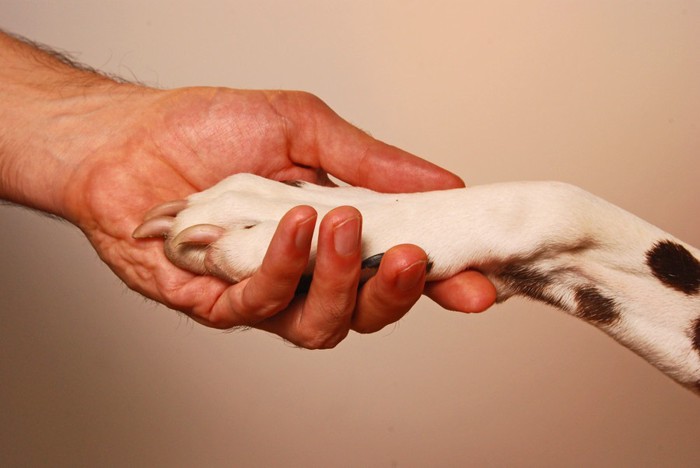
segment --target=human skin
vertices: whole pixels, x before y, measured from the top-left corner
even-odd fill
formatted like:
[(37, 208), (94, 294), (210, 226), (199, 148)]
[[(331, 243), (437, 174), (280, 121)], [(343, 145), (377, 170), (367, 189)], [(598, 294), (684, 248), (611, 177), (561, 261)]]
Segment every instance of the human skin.
[[(81, 229), (103, 260), (129, 287), (208, 326), (219, 328), (247, 326), (269, 331), (307, 349), (335, 347), (350, 331), (374, 332), (401, 318), (424, 293), (447, 309), (474, 313), (488, 308), (495, 300), (495, 288), (479, 272), (467, 271), (439, 283), (425, 283), (426, 254), (416, 245), (399, 245), (386, 252), (376, 276), (359, 288), (361, 214), (352, 207), (338, 207), (318, 222), (316, 212), (309, 206), (294, 207), (282, 220), (261, 269), (250, 278), (233, 285), (209, 276), (198, 276), (178, 269), (164, 258), (161, 239), (137, 240), (130, 235), (150, 207), (203, 190), (232, 173), (248, 172), (279, 180), (304, 180), (329, 185), (328, 173), (350, 184), (392, 193), (453, 188), (464, 185), (458, 177), (424, 160), (375, 139), (343, 120), (319, 99), (305, 92), (254, 91), (204, 87), (160, 90), (108, 78), (4, 33), (0, 34), (0, 198), (64, 218)], [(295, 288), (307, 262), (312, 234), (318, 223), (319, 235), (317, 265), (308, 295), (295, 296)]]

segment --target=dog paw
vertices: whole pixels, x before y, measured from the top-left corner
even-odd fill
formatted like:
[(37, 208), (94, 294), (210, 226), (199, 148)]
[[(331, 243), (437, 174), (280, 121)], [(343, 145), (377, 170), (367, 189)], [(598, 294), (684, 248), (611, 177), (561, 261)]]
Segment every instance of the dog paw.
[(232, 282), (237, 282), (252, 275), (260, 266), (281, 217), (292, 207), (302, 203), (295, 203), (285, 189), (292, 187), (248, 174), (239, 174), (230, 177), (209, 189), (192, 195), (184, 200), (169, 201), (152, 209), (144, 215), (143, 223), (133, 232), (133, 237), (138, 239), (156, 237), (164, 237), (164, 251), (168, 259), (178, 267), (197, 274), (216, 276)]
[[(333, 208), (343, 205), (354, 205), (363, 213), (365, 228), (363, 238), (363, 279), (367, 279), (377, 270), (381, 255), (389, 248), (396, 235), (385, 229), (379, 229), (386, 223), (377, 221), (385, 217), (376, 216), (372, 204), (384, 199), (382, 195), (368, 190), (355, 188), (330, 188), (303, 182), (280, 183), (249, 174), (236, 174), (201, 192), (190, 195), (187, 199), (171, 201), (155, 207), (145, 214), (143, 222), (132, 234), (136, 239), (164, 237), (164, 251), (168, 259), (178, 267), (200, 275), (213, 275), (231, 282), (238, 282), (258, 271), (279, 222), (284, 215), (295, 206), (310, 205), (316, 210), (320, 219)], [(307, 274), (311, 274), (314, 266), (317, 238), (315, 234), (312, 244)], [(394, 226), (401, 229), (400, 224)]]

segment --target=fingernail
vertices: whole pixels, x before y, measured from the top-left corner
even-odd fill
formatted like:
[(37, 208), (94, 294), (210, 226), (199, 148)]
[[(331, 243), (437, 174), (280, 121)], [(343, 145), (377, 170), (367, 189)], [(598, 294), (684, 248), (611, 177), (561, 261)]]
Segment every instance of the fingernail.
[(334, 227), (334, 246), (336, 253), (342, 256), (348, 256), (354, 254), (359, 250), (360, 242), (361, 221), (359, 217), (353, 217), (346, 220)]
[(295, 245), (298, 250), (308, 250), (311, 240), (313, 236), (315, 224), (317, 216), (314, 215), (300, 222), (297, 226), (296, 234), (295, 239)]
[(414, 289), (422, 282), (425, 275), (427, 262), (422, 260), (416, 262), (399, 272), (396, 284), (398, 289), (402, 291), (410, 291)]

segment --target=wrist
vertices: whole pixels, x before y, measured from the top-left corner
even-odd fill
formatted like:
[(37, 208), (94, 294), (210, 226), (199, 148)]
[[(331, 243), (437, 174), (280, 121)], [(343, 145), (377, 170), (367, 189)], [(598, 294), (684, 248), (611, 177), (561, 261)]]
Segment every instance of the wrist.
[[(71, 219), (66, 209), (66, 186), (77, 169), (89, 155), (94, 154), (110, 135), (116, 131), (114, 124), (124, 122), (123, 116), (117, 115), (124, 106), (132, 96), (153, 90), (126, 83), (120, 83), (90, 70), (75, 66), (66, 59), (0, 33), (0, 138), (0, 198), (28, 206)], [(109, 113), (113, 118), (108, 122)]]

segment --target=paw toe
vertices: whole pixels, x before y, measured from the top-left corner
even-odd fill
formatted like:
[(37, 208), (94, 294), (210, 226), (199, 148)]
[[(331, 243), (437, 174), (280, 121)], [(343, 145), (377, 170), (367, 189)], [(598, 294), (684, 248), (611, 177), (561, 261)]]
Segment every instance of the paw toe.
[(145, 221), (134, 230), (132, 234), (133, 238), (138, 239), (158, 237), (166, 237), (174, 224), (175, 218), (171, 216), (158, 216), (150, 218)]
[(174, 223), (176, 215), (181, 211), (187, 207), (187, 200), (174, 200), (159, 205), (151, 209), (144, 214), (143, 223), (136, 228), (132, 234), (134, 238), (138, 239), (156, 237), (166, 237), (169, 233)]
[(152, 208), (144, 214), (144, 221), (147, 221), (153, 218), (166, 216), (173, 217), (186, 208), (188, 203), (187, 200), (182, 199), (180, 200), (172, 200), (156, 206)]
[(207, 255), (210, 245), (217, 241), (224, 233), (224, 229), (218, 226), (207, 224), (199, 224), (187, 228), (182, 231), (173, 238), (165, 241), (165, 251), (166, 255), (171, 262), (179, 267), (198, 274), (205, 274), (209, 273), (207, 266)]

